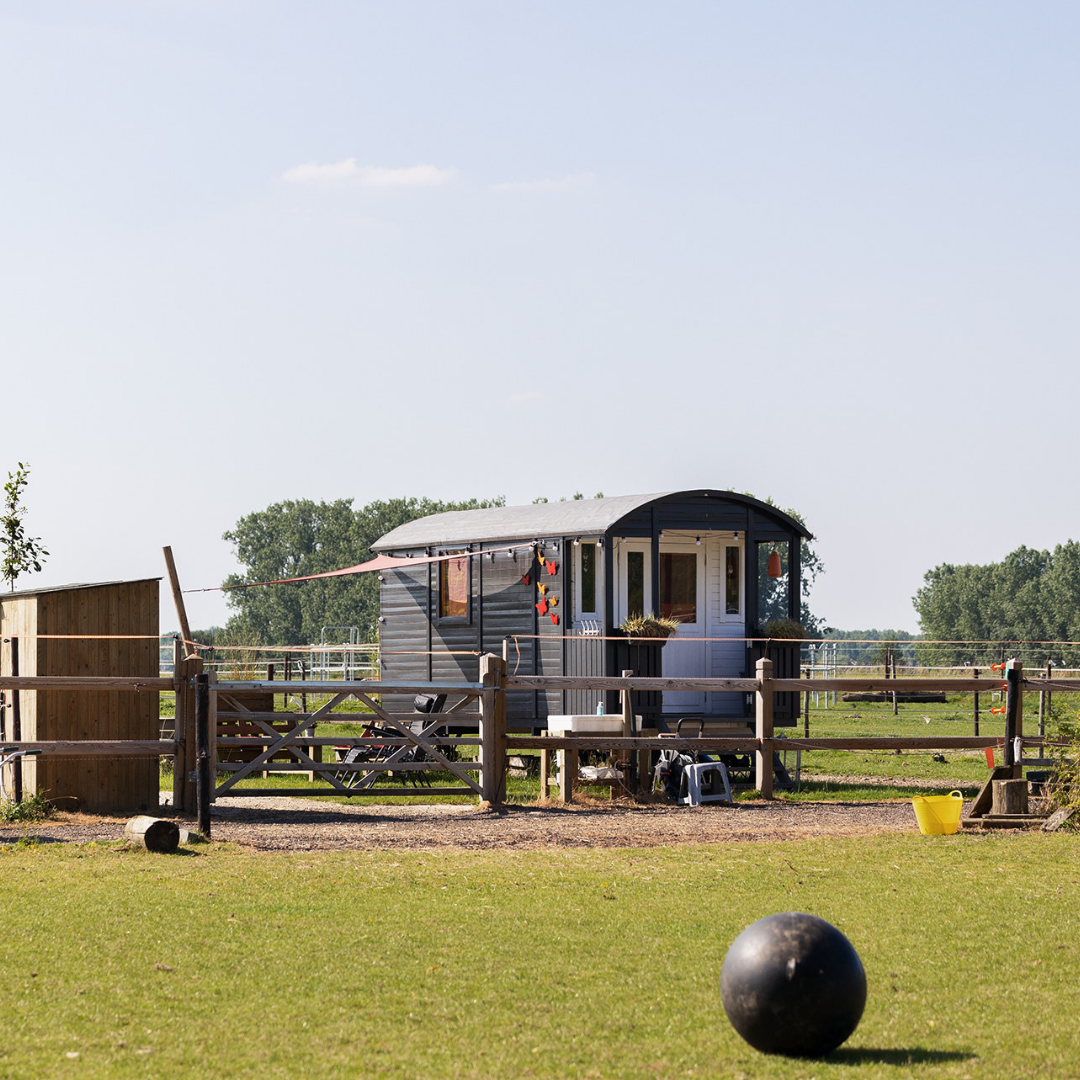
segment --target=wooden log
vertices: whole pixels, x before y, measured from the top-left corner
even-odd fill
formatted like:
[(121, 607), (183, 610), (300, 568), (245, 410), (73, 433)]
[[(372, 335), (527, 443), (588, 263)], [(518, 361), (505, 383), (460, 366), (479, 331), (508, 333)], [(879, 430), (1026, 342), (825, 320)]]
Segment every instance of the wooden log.
[(993, 781), (1011, 778), (1011, 768), (999, 766), (993, 770), (981, 789), (969, 810), (968, 819), (982, 818), (990, 809), (992, 804), (992, 797)]
[(180, 838), (180, 830), (176, 822), (144, 815), (131, 818), (125, 825), (124, 834), (126, 840), (139, 845), (152, 852), (161, 853), (170, 853), (177, 849)]
[(1010, 779), (998, 779), (992, 782), (992, 808), (991, 812), (994, 816), (1005, 815), (1026, 815), (1028, 811), (1028, 783), (1026, 779)]

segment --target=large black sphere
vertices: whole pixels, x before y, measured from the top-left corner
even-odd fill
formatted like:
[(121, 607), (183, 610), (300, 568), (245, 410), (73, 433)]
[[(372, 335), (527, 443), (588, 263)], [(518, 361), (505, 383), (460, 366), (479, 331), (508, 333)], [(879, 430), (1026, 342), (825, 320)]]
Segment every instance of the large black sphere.
[(744, 1040), (760, 1051), (798, 1057), (824, 1056), (845, 1041), (854, 1031), (862, 1015), (867, 995), (866, 973), (854, 948), (842, 933), (823, 919), (807, 914), (790, 912), (770, 916), (753, 923), (734, 940), (723, 962), (721, 977), (722, 1004), (731, 1023)]

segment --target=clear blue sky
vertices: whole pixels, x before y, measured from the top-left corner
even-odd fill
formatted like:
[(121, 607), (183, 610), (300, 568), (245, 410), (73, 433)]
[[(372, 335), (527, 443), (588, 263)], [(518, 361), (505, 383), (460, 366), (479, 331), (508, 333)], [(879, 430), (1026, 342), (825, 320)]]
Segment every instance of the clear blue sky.
[[(236, 566), (221, 533), (242, 515), (282, 499), (505, 496), (512, 503), (581, 492), (619, 494), (699, 486), (745, 490), (803, 512), (827, 567), (813, 605), (834, 626), (918, 628), (909, 599), (937, 563), (994, 561), (1022, 543), (1043, 548), (1080, 536), (1074, 487), (1080, 228), (1077, 138), (1079, 6), (1062, 3), (581, 3), (60, 2), (10, 0), (0, 8), (0, 356), (0, 472), (30, 462), (29, 529), (52, 549), (45, 571), (20, 585), (162, 574), (161, 545), (172, 543), (186, 587), (215, 585)], [(191, 599), (193, 624), (224, 621), (221, 598)]]

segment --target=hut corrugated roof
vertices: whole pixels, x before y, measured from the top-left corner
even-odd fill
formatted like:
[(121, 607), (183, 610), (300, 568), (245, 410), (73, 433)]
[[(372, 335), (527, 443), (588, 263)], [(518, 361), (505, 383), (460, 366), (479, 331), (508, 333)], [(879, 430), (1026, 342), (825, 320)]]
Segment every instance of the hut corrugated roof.
[(376, 551), (412, 550), (449, 544), (537, 539), (547, 537), (601, 535), (628, 516), (652, 504), (682, 498), (707, 497), (721, 499), (751, 507), (782, 522), (800, 535), (810, 539), (811, 534), (797, 521), (773, 506), (739, 493), (706, 489), (694, 489), (687, 491), (677, 491), (472, 510), (447, 512), (416, 519), (388, 532), (371, 546)]

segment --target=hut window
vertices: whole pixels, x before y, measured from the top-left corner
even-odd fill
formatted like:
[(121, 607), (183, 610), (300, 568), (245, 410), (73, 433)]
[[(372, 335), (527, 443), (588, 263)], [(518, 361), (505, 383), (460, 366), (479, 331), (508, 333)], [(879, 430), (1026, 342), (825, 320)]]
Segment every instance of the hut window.
[(644, 614), (645, 607), (644, 570), (644, 551), (628, 551), (627, 556), (627, 614), (631, 616)]
[(467, 619), (469, 612), (469, 558), (463, 557), (445, 560), (439, 563), (440, 570), (439, 583), (439, 618)]
[(725, 615), (738, 615), (740, 611), (741, 577), (740, 564), (740, 548), (730, 546), (726, 548), (725, 567)]
[(691, 623), (697, 622), (697, 572), (698, 558), (696, 554), (660, 552), (660, 616)]
[(595, 613), (597, 609), (596, 597), (597, 597), (596, 578), (597, 558), (597, 545), (592, 543), (582, 543), (579, 548), (580, 554), (580, 611), (584, 613)]
[[(758, 542), (757, 570), (758, 586), (758, 626), (763, 626), (772, 621), (791, 617), (789, 595), (789, 546), (787, 541), (765, 542)], [(771, 578), (768, 573), (768, 560), (774, 549), (780, 558), (782, 572), (780, 578)]]

